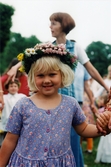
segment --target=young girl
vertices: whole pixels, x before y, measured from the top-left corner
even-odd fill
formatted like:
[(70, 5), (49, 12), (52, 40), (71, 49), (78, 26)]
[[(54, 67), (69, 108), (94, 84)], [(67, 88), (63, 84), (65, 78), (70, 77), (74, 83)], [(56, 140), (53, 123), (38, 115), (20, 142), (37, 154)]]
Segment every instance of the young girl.
[(95, 98), (95, 107), (93, 111), (96, 117), (99, 116), (97, 115), (101, 113), (104, 112), (105, 106), (107, 104), (108, 94), (107, 95), (106, 93), (102, 95), (97, 98)]
[[(55, 40), (53, 43), (58, 44), (63, 43), (65, 44), (68, 51), (76, 55), (78, 59), (81, 64), (81, 66), (83, 65), (91, 76), (104, 87), (107, 91), (109, 90), (107, 86), (104, 83), (102, 78), (99, 74), (98, 72), (91, 63), (86, 53), (82, 47), (76, 41), (67, 39), (67, 35), (71, 32), (70, 31), (74, 29), (76, 25), (75, 20), (67, 13), (59, 12), (58, 12), (51, 14), (51, 16), (49, 17), (50, 23), (50, 28), (52, 36), (53, 38), (54, 36)], [(71, 146), (73, 153), (75, 157), (75, 162), (76, 160), (77, 167), (84, 167), (83, 157), (80, 145), (80, 136), (78, 135), (77, 134), (73, 128), (71, 130)], [(66, 88), (66, 87), (59, 90), (59, 93), (71, 96), (77, 98), (76, 94), (77, 88), (74, 84), (71, 84), (70, 86)], [(84, 76), (82, 75), (83, 73), (81, 72), (81, 82), (85, 83), (84, 82)], [(77, 82), (77, 78), (75, 75), (75, 82)], [(78, 95), (82, 95), (82, 91), (81, 93)]]
[[(0, 166), (5, 167), (8, 163), (8, 167), (18, 167), (22, 166), (27, 167), (55, 167), (76, 167), (75, 160), (71, 149), (70, 142), (70, 132), (72, 124), (78, 134), (87, 137), (96, 137), (101, 135), (95, 125), (87, 124), (85, 116), (75, 98), (68, 96), (59, 94), (58, 91), (59, 88), (69, 86), (73, 82), (74, 76), (73, 69), (77, 62), (73, 55), (65, 50), (65, 45), (55, 45), (48, 43), (44, 44), (39, 44), (34, 48), (26, 49), (24, 53), (22, 53), (18, 57), (23, 63), (22, 70), (24, 69), (28, 74), (28, 81), (30, 89), (35, 93), (30, 97), (25, 97), (18, 101), (12, 111), (6, 128), (8, 132), (2, 145), (0, 152)], [(101, 118), (98, 119), (98, 123), (103, 121), (102, 125), (106, 128), (106, 121), (108, 124), (109, 116), (106, 111), (104, 114), (101, 114)], [(103, 132), (106, 133), (105, 129)], [(99, 125), (101, 126), (101, 122)]]
[(8, 94), (3, 95), (5, 105), (4, 106), (3, 111), (2, 109), (1, 121), (0, 130), (4, 131), (4, 137), (6, 133), (6, 128), (5, 128), (10, 114), (12, 109), (17, 101), (23, 97), (27, 96), (21, 93), (18, 93), (20, 85), (20, 83), (18, 79), (16, 79), (13, 81), (10, 80), (5, 86), (5, 88), (8, 92)]
[[(111, 65), (109, 65), (107, 69), (107, 74), (104, 78), (104, 82), (110, 89), (111, 85)], [(100, 86), (100, 87), (96, 93), (95, 96), (97, 98), (105, 93), (105, 91), (104, 87)]]
[[(15, 75), (15, 78), (19, 78), (18, 79), (21, 85), (19, 88), (18, 93), (22, 93), (26, 95), (27, 96), (29, 96), (29, 91), (27, 79), (27, 76), (25, 72), (20, 72), (18, 69)], [(0, 77), (2, 89), (3, 89), (3, 93), (6, 94), (9, 92), (5, 89), (5, 85), (9, 80), (13, 80), (7, 75), (7, 71), (8, 71), (19, 63), (19, 60), (17, 58), (13, 58), (9, 65), (9, 66), (2, 76)]]
[[(95, 162), (96, 163), (102, 163), (100, 162), (105, 163), (111, 163), (111, 132), (109, 135), (102, 137), (104, 136), (101, 136), (98, 144), (96, 157)], [(99, 114), (98, 115), (103, 112), (104, 112), (106, 107), (110, 109), (111, 107), (110, 108), (111, 103), (111, 99), (108, 103), (108, 95), (106, 94), (104, 94), (102, 95), (97, 98), (96, 104), (97, 110), (96, 108), (95, 113)], [(106, 105), (109, 103), (109, 105), (109, 106)]]
[[(79, 46), (77, 42), (73, 42), (73, 41), (67, 39), (67, 36), (70, 32), (72, 30), (75, 28), (75, 22), (73, 18), (67, 13), (66, 13), (59, 12), (51, 14), (50, 18), (50, 28), (52, 36), (53, 37), (55, 38), (54, 44), (59, 44), (63, 43), (65, 44), (68, 51), (73, 54), (75, 53), (79, 61), (87, 70), (94, 79), (96, 79), (108, 92), (109, 88), (104, 84), (103, 80), (96, 69), (94, 67), (89, 60), (89, 59), (84, 50)], [(79, 167), (83, 167), (84, 166), (83, 161), (81, 149), (80, 144), (80, 136), (75, 132), (73, 128), (72, 127), (71, 134), (71, 140), (75, 142), (71, 142), (72, 149), (75, 156), (77, 166)], [(74, 97), (75, 97), (75, 89), (74, 84), (71, 84), (68, 88), (64, 87), (63, 89), (59, 89), (59, 93), (60, 93)], [(9, 71), (8, 74), (9, 75), (13, 76), (15, 72), (21, 65), (19, 61), (19, 64), (18, 64)], [(82, 82), (84, 82), (83, 80)], [(75, 79), (76, 81), (76, 78)]]

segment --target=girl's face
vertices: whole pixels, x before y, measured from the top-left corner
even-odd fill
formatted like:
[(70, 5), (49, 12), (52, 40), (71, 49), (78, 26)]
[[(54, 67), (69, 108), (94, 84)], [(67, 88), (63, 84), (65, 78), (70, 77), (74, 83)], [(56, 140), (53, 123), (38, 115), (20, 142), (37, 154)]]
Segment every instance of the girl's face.
[(11, 83), (13, 84), (9, 84), (8, 92), (11, 94), (14, 94), (18, 92), (19, 88), (17, 84), (15, 83)]
[(56, 38), (60, 36), (62, 32), (62, 28), (60, 22), (56, 21), (52, 20), (54, 21), (51, 21), (50, 27), (52, 35), (52, 37), (56, 37)]
[(35, 75), (35, 83), (38, 89), (38, 92), (42, 94), (43, 95), (48, 96), (53, 95), (58, 93), (58, 90), (61, 86), (62, 79), (60, 71), (51, 71), (46, 74), (42, 73), (42, 71), (36, 74)]

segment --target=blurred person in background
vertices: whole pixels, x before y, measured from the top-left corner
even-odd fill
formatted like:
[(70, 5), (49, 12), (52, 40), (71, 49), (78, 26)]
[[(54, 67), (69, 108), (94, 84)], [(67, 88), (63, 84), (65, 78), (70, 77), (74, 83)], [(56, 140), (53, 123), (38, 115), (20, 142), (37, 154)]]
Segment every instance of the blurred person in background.
[(90, 83), (90, 87), (93, 93), (93, 94), (95, 98), (95, 95), (101, 86), (98, 82), (91, 77), (90, 80), (89, 85)]
[[(93, 92), (91, 96), (92, 100), (91, 101), (86, 93), (85, 91), (84, 93), (84, 98), (82, 108), (86, 117), (87, 122), (90, 124), (95, 124), (95, 117), (93, 113), (94, 107), (95, 109), (94, 99)], [(86, 150), (83, 152), (90, 154), (92, 153), (93, 149), (93, 138), (86, 138), (85, 141), (86, 139), (87, 145), (86, 146)], [(81, 143), (82, 145), (82, 141), (85, 139), (83, 138), (81, 137)], [(89, 81), (88, 84), (89, 88), (90, 86), (89, 85)]]
[[(110, 164), (111, 162), (111, 134), (107, 134), (109, 135), (102, 137), (104, 136), (101, 136), (98, 144), (96, 156), (95, 163), (103, 163)], [(95, 112), (99, 115), (99, 114), (104, 112), (108, 99), (107, 101), (108, 97), (108, 95), (106, 94), (102, 94), (104, 95), (99, 96), (96, 103), (97, 108)], [(111, 102), (110, 103), (111, 105)]]
[[(22, 93), (26, 95), (27, 96), (29, 96), (29, 89), (28, 84), (27, 77), (26, 73), (18, 71), (20, 70), (18, 68), (16, 75), (14, 76), (16, 79), (17, 77), (20, 83), (20, 87), (18, 93)], [(5, 84), (7, 84), (10, 79), (11, 81), (11, 79), (7, 73), (10, 69), (19, 63), (18, 59), (16, 58), (12, 59), (12, 60), (9, 66), (2, 76), (1, 76), (0, 80), (1, 80), (2, 87), (4, 94), (7, 94), (8, 92), (5, 88)]]
[[(18, 93), (20, 87), (20, 83), (18, 79), (13, 80), (15, 81), (8, 80), (10, 81), (5, 85), (5, 88), (8, 92), (8, 94), (3, 95), (4, 103), (5, 104), (1, 114), (1, 117), (0, 130), (2, 133), (0, 134), (0, 138), (4, 139), (4, 138), (6, 134), (7, 133), (5, 128), (10, 114), (12, 109), (18, 100), (21, 99), (21, 98), (27, 96), (21, 93)], [(0, 145), (1, 147), (2, 141), (1, 139)]]
[[(49, 18), (50, 22), (50, 26), (52, 37), (54, 37), (57, 39), (52, 43), (55, 44), (62, 44), (60, 43), (66, 44), (66, 48), (69, 52), (74, 54), (77, 56), (78, 60), (87, 70), (92, 77), (96, 80), (103, 86), (104, 86), (107, 91), (109, 91), (108, 87), (104, 84), (104, 82), (102, 78), (99, 74), (98, 72), (93, 66), (89, 60), (88, 56), (78, 43), (72, 40), (67, 40), (66, 36), (75, 26), (75, 22), (73, 18), (67, 13), (57, 12), (58, 13), (53, 13)], [(77, 167), (84, 167), (83, 160), (81, 153), (80, 142), (80, 138), (78, 138), (75, 134), (74, 136), (73, 128), (71, 131), (71, 144), (72, 142), (76, 142), (72, 145), (72, 143), (71, 146), (72, 148), (74, 144), (75, 149), (73, 149), (73, 152), (74, 154)], [(74, 97), (75, 97), (75, 88), (73, 83), (72, 85), (67, 88), (60, 89), (59, 93), (67, 95)], [(80, 73), (77, 74), (80, 75)]]
[[(82, 65), (78, 62), (77, 66), (74, 73), (74, 91), (75, 97), (82, 109), (83, 105), (84, 99), (84, 91), (86, 92), (90, 100), (90, 103), (93, 108), (94, 102), (92, 96), (92, 92), (89, 86), (89, 80), (91, 77), (83, 65)], [(73, 152), (75, 156), (76, 162), (78, 165), (79, 166), (83, 166), (83, 158), (81, 146), (79, 148), (78, 145), (80, 145), (80, 136), (76, 133), (74, 129), (72, 127), (71, 132), (71, 145)], [(76, 147), (76, 152), (75, 150)]]
[[(108, 73), (106, 74), (108, 75), (104, 77), (104, 82), (107, 86), (109, 89), (111, 86), (111, 65), (109, 65), (107, 69)], [(101, 95), (106, 93), (105, 90), (106, 89), (102, 86), (100, 86), (100, 87), (96, 93), (95, 96), (96, 98), (100, 96)]]

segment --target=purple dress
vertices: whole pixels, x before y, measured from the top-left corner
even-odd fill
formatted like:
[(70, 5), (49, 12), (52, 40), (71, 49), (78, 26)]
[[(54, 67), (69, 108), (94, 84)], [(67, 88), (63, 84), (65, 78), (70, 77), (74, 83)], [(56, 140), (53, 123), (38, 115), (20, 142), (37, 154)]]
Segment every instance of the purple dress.
[(77, 125), (81, 123), (86, 119), (81, 109), (76, 100), (72, 97), (66, 96), (67, 95), (62, 95), (62, 100), (60, 104), (54, 109), (48, 110), (44, 110), (40, 108), (37, 108), (37, 107), (29, 98), (25, 97), (18, 101), (12, 111), (9, 120), (7, 124), (7, 131), (8, 131), (14, 134), (20, 135), (17, 145), (10, 158), (9, 162), (8, 167), (76, 167), (76, 166), (73, 154), (71, 149), (70, 142), (70, 137), (71, 125)]

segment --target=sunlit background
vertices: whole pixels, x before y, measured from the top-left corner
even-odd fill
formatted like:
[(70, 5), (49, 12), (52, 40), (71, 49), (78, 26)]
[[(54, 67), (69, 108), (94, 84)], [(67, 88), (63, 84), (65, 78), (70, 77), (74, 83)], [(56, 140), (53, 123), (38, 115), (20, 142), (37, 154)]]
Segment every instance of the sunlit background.
[(49, 25), (50, 25), (49, 18), (50, 15), (54, 12), (66, 12), (70, 14), (74, 19), (76, 23), (76, 28), (69, 33), (67, 37), (69, 39), (74, 39), (85, 48), (92, 42), (95, 41), (102, 41), (102, 42), (107, 44), (111, 44), (111, 0), (1, 0), (2, 3), (7, 4), (15, 8), (15, 11), (13, 16), (12, 17), (12, 21), (13, 25), (11, 29), (12, 33), (13, 32), (21, 33), (22, 36), (27, 37), (34, 35), (39, 39), (42, 41), (51, 41), (55, 40), (51, 36)]

